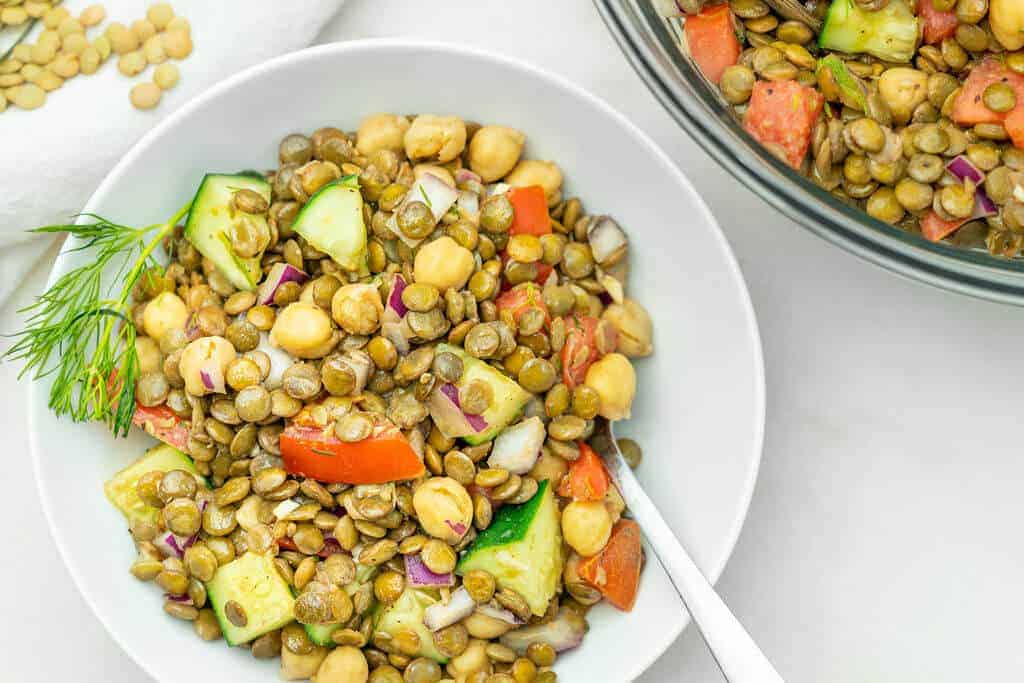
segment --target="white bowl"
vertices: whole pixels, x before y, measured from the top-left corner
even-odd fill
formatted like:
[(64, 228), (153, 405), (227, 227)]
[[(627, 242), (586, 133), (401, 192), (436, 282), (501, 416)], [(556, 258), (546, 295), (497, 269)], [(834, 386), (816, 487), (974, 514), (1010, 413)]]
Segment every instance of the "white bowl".
[[(278, 141), (284, 134), (331, 125), (353, 130), (361, 116), (378, 111), (455, 113), (473, 121), (506, 123), (527, 133), (527, 156), (556, 160), (566, 177), (566, 196), (579, 195), (588, 210), (613, 215), (631, 236), (633, 269), (629, 291), (649, 309), (655, 321), (655, 356), (638, 362), (639, 390), (631, 421), (620, 430), (640, 441), (646, 456), (638, 474), (670, 524), (710, 579), (717, 579), (737, 539), (754, 486), (761, 451), (764, 416), (763, 366), (755, 319), (739, 268), (712, 215), (686, 178), (646, 135), (605, 103), (566, 81), (521, 62), (466, 48), (402, 40), (374, 40), (328, 45), (284, 56), (238, 74), (187, 104), (144, 137), (105, 179), (84, 210), (137, 226), (164, 220), (190, 198), (204, 172), (272, 167)], [(122, 517), (103, 499), (102, 482), (141, 453), (151, 440), (138, 432), (126, 440), (113, 440), (101, 425), (76, 425), (53, 417), (46, 407), (47, 386), (38, 386), (31, 393), (32, 448), (43, 505), (62, 556), (87, 602), (123, 649), (159, 681), (278, 681), (275, 663), (256, 661), (246, 651), (198, 641), (189, 625), (163, 615), (157, 588), (134, 580), (127, 571), (134, 554)], [(560, 658), (556, 668), (562, 681), (623, 681), (637, 677), (679, 634), (689, 619), (657, 561), (647, 563), (637, 604), (628, 615), (602, 605), (591, 613), (591, 628), (581, 648)], [(65, 253), (58, 259), (50, 282), (86, 258), (82, 253)]]

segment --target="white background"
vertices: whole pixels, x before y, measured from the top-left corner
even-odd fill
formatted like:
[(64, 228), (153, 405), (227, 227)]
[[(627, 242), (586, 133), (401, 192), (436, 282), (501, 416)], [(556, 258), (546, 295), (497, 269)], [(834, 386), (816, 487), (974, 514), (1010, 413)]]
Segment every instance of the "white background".
[[(675, 126), (631, 70), (588, 1), (576, 0), (410, 2), (406, 0), (349, 0), (320, 41), (399, 35), (463, 42), (524, 58), (580, 83), (624, 112), (671, 154), (707, 200), (740, 259), (758, 314), (766, 356), (768, 391), (767, 437), (760, 479), (744, 532), (718, 586), (722, 593), (789, 682), (982, 682), (1016, 680), (1024, 667), (1019, 615), (1024, 609), (1020, 523), (1024, 516), (1024, 465), (1018, 435), (1024, 406), (1019, 389), (1024, 342), (1024, 312), (946, 293), (900, 279), (836, 250), (777, 214), (722, 171)], [(0, 680), (137, 682), (149, 679), (108, 637), (74, 589), (45, 526), (31, 475), (25, 417), (26, 388), (15, 381), (16, 367), (0, 365), (0, 430), (4, 435), (0, 512), (5, 530), (0, 565), (0, 653), (5, 654)], [(696, 632), (690, 628), (642, 680), (647, 681), (721, 681)], [(43, 284), (48, 261), (21, 289), (14, 304), (24, 304)], [(12, 306), (0, 311), (0, 333), (14, 332), (18, 324)], [(623, 192), (629, 192), (629, 169), (614, 169), (623, 175)], [(86, 457), (75, 453), (52, 453), (44, 457)], [(186, 681), (190, 659), (183, 654), (182, 671)], [(685, 297), (685, 273), (677, 288)]]

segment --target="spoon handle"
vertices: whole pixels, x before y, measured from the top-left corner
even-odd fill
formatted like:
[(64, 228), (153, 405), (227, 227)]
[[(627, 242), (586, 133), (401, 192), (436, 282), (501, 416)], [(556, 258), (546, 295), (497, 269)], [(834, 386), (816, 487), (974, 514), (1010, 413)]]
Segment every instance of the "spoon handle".
[(592, 443), (604, 461), (610, 474), (634, 520), (638, 523), (651, 548), (668, 575), (676, 590), (693, 619), (718, 666), (729, 683), (785, 683), (781, 677), (706, 579), (674, 534), (641, 486), (619, 450), (610, 422), (599, 419)]

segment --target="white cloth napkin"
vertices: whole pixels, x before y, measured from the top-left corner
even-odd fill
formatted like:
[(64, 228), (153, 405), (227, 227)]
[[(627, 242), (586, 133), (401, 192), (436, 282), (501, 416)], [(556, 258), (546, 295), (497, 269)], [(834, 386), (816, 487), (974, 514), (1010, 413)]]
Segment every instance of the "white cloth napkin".
[[(103, 177), (141, 135), (188, 100), (217, 81), (268, 58), (307, 46), (345, 0), (301, 0), (295, 3), (278, 0), (170, 0), (176, 12), (191, 22), (194, 50), (187, 59), (175, 62), (182, 75), (177, 87), (165, 93), (159, 107), (149, 111), (136, 110), (129, 102), (129, 90), (137, 83), (152, 79), (153, 66), (131, 80), (118, 72), (115, 54), (92, 76), (79, 75), (49, 95), (45, 106), (31, 112), (10, 107), (0, 115), (0, 307), (54, 239), (30, 235), (24, 230), (42, 225), (67, 222), (80, 210)], [(87, 32), (90, 39), (99, 35), (110, 20), (127, 24), (144, 17), (147, 6), (156, 0), (103, 0), (108, 19)], [(64, 0), (63, 5), (76, 15), (93, 0)], [(37, 25), (30, 40), (42, 29)]]

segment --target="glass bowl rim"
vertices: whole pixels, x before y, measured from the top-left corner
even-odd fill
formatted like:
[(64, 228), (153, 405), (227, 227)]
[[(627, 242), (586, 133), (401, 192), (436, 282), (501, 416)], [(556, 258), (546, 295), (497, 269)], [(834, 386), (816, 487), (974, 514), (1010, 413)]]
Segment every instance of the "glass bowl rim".
[(593, 0), (597, 10), (631, 66), (674, 120), (725, 170), (776, 209), (815, 234), (868, 261), (900, 275), (962, 294), (1024, 307), (1024, 259), (1000, 259), (986, 253), (933, 242), (873, 218), (845, 204), (777, 159), (746, 135), (721, 100), (712, 95), (703, 76), (677, 46), (649, 0)]

